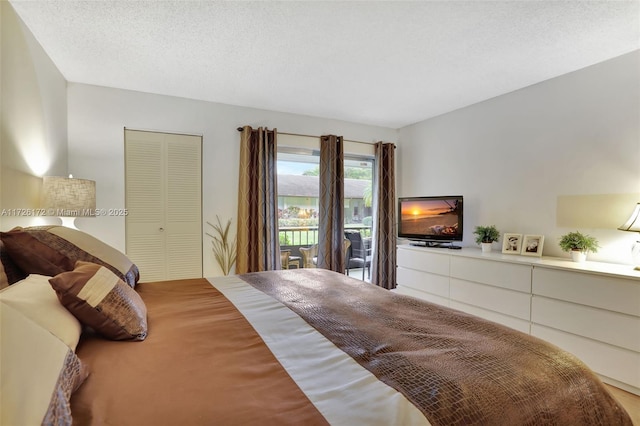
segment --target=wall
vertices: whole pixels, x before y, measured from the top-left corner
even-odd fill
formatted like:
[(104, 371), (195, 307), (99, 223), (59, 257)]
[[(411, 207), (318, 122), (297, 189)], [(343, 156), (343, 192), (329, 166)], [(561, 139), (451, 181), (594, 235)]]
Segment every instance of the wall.
[[(282, 132), (316, 135), (334, 133), (356, 141), (374, 142), (380, 140), (395, 142), (397, 138), (396, 130), (297, 115), (232, 106), (194, 100), (79, 84), (69, 83), (68, 94), (69, 172), (80, 178), (96, 180), (97, 208), (124, 208), (124, 128), (194, 134), (203, 135), (203, 221), (214, 221), (217, 214), (223, 222), (230, 218), (235, 219), (237, 212), (237, 184), (239, 172), (239, 133), (236, 128), (243, 125), (275, 127)], [(121, 250), (125, 248), (125, 217), (108, 216), (95, 218), (77, 218), (77, 226)], [(205, 276), (217, 275), (221, 272), (212, 258), (210, 241), (203, 242)]]
[[(42, 175), (67, 175), (67, 127), (66, 82), (64, 78), (7, 1), (0, 3), (1, 57), (0, 153), (0, 207), (5, 214), (0, 214), (0, 230), (5, 230), (13, 227), (44, 223), (60, 223), (58, 218), (31, 218), (26, 214), (39, 207)], [(20, 209), (21, 214), (15, 214), (14, 209)]]
[[(624, 263), (631, 261), (628, 247), (636, 235), (602, 226), (604, 215), (610, 223), (623, 223), (632, 208), (621, 207), (640, 196), (640, 89), (637, 75), (640, 71), (640, 54), (636, 52), (432, 119), (403, 128), (399, 131), (328, 120), (78, 84), (68, 84), (7, 2), (0, 2), (1, 21), (0, 208), (37, 208), (41, 175), (73, 175), (97, 181), (98, 208), (124, 208), (123, 127), (202, 134), (204, 138), (203, 219), (235, 217), (238, 168), (238, 135), (235, 128), (242, 125), (277, 127), (280, 131), (317, 135), (328, 133), (343, 134), (346, 139), (398, 141), (398, 195), (464, 194), (466, 199), (465, 245), (473, 245), (472, 227), (479, 224), (495, 224), (504, 232), (545, 234), (545, 255), (567, 256), (557, 248), (558, 236), (576, 227), (599, 238), (603, 248), (593, 259)], [(78, 218), (77, 225), (118, 248), (124, 249), (124, 217)], [(56, 223), (58, 219), (35, 219), (0, 215), (0, 229), (46, 222)], [(573, 206), (588, 206), (602, 199), (613, 201), (574, 221), (565, 214)], [(217, 273), (217, 266), (205, 256), (205, 275)], [(205, 240), (205, 253), (211, 249)]]
[[(637, 234), (611, 229), (610, 223), (623, 223), (640, 197), (640, 51), (632, 53), (480, 103), (400, 129), (398, 156), (398, 196), (465, 195), (464, 246), (475, 245), (473, 231), (476, 225), (495, 224), (501, 232), (545, 235), (544, 255), (568, 257), (557, 245), (560, 235), (577, 228), (598, 238), (602, 249), (589, 259), (623, 263), (631, 263), (630, 246)], [(610, 200), (599, 204), (593, 210), (572, 219), (566, 210), (592, 204), (591, 200)]]

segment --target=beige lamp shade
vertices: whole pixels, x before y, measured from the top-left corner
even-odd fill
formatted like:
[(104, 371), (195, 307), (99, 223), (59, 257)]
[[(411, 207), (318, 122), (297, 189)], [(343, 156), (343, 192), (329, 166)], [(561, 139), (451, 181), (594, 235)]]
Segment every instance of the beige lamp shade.
[(71, 217), (84, 217), (96, 215), (96, 198), (95, 181), (83, 179), (47, 176), (43, 177), (42, 206), (48, 216)]
[(622, 225), (618, 228), (619, 230), (636, 232), (640, 232), (640, 203), (638, 203), (635, 208), (628, 220)]

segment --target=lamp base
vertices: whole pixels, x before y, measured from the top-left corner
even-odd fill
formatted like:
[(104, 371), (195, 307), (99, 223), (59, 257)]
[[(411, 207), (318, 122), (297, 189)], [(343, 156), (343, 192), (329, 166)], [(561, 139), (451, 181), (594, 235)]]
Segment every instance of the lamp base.
[(634, 269), (635, 270), (640, 270), (640, 241), (636, 241), (632, 246), (631, 254), (632, 260), (633, 265), (636, 265)]
[(75, 225), (75, 221), (76, 217), (60, 217), (60, 218), (62, 221), (62, 226), (74, 229), (78, 229)]

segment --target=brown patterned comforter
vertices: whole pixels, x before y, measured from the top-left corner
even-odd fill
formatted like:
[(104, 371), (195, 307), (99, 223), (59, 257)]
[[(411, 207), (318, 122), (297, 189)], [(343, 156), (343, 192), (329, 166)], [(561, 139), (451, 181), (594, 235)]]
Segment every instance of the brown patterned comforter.
[(575, 425), (631, 425), (631, 420), (624, 410), (611, 396), (597, 377), (577, 358), (542, 340), (464, 313), (387, 291), (372, 285), (332, 272), (317, 269), (265, 272), (241, 275), (243, 280), (283, 303), (381, 380), (403, 394), (419, 408), (433, 425)]

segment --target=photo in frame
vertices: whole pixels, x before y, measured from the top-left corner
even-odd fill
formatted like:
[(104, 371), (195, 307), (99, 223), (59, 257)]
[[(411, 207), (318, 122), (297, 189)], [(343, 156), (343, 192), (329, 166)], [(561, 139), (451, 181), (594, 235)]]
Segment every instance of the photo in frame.
[(522, 234), (510, 233), (505, 233), (503, 236), (503, 240), (502, 253), (509, 254), (520, 254), (521, 250), (522, 242)]
[(522, 244), (521, 254), (531, 256), (542, 256), (544, 237), (543, 235), (525, 235), (523, 239)]

